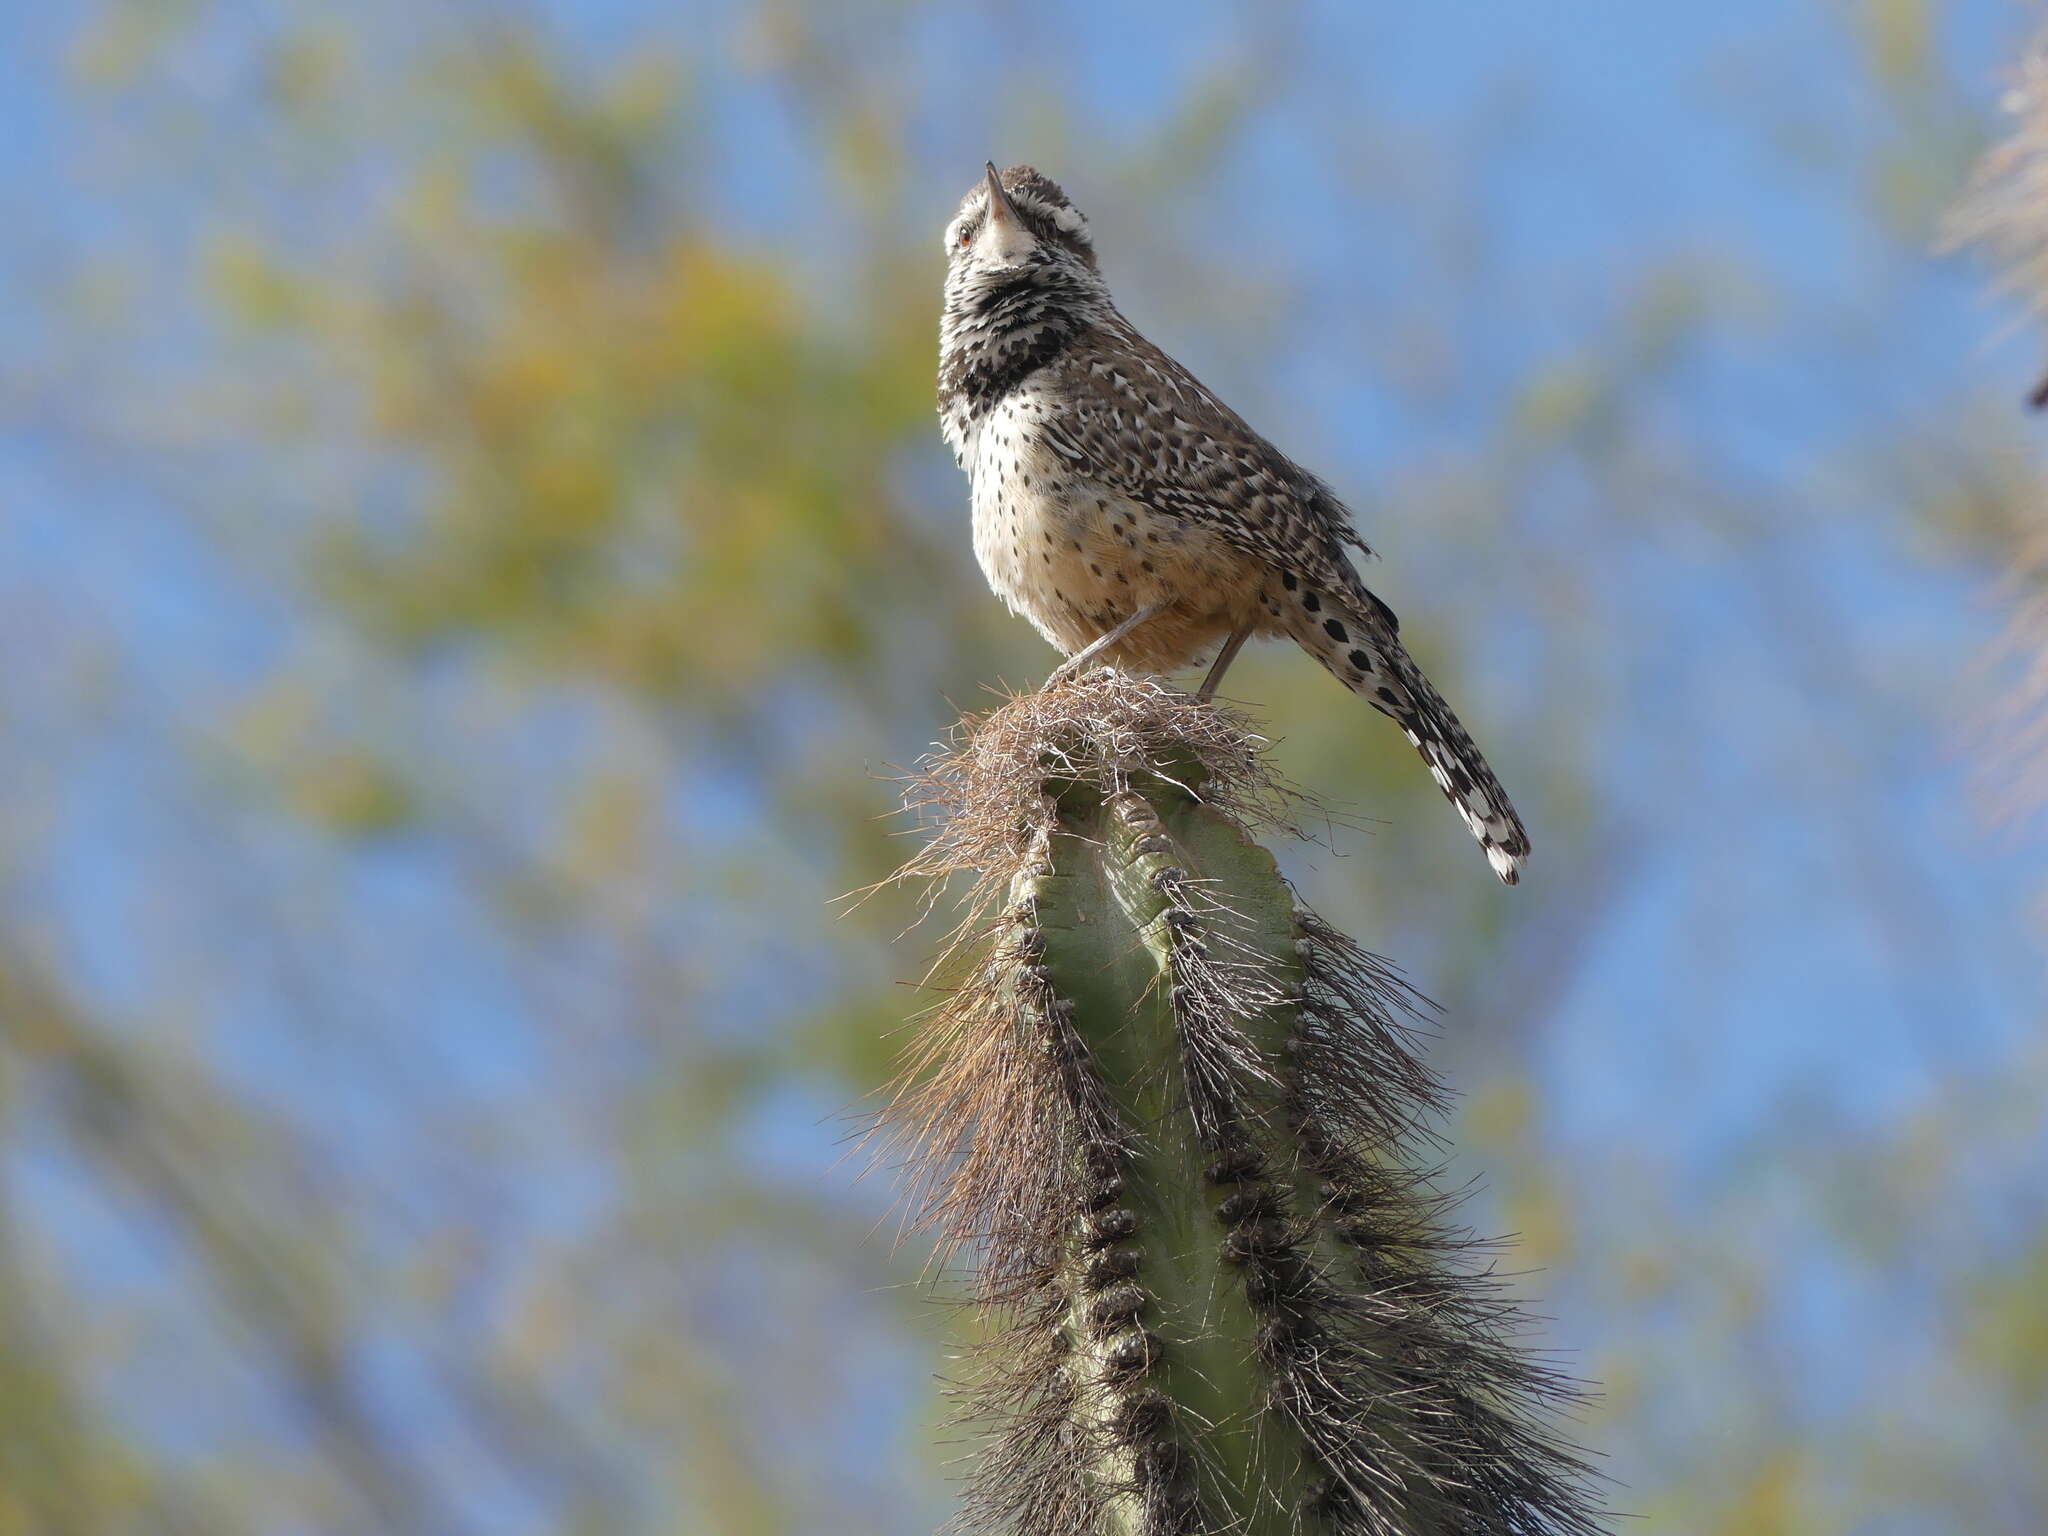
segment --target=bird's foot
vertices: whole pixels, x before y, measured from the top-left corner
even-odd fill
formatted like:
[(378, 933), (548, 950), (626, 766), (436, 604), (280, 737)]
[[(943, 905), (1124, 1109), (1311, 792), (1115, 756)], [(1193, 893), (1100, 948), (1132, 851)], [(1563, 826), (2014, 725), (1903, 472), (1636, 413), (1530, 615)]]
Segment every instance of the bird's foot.
[[(1090, 672), (1089, 663), (1094, 659), (1086, 656), (1077, 656), (1059, 665), (1049, 674), (1041, 685), (1039, 692), (1047, 692), (1081, 679), (1084, 674)], [(1095, 676), (1118, 676), (1118, 669), (1106, 664), (1093, 667), (1092, 672)]]

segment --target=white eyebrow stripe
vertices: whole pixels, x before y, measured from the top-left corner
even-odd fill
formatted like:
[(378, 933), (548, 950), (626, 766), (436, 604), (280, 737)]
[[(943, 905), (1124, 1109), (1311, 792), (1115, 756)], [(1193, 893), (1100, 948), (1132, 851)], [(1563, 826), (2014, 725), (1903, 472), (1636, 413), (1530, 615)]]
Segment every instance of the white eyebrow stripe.
[(1033, 212), (1047, 219), (1063, 231), (1074, 233), (1085, 229), (1085, 220), (1078, 210), (1069, 205), (1064, 207), (1055, 207), (1034, 198), (1018, 200)]

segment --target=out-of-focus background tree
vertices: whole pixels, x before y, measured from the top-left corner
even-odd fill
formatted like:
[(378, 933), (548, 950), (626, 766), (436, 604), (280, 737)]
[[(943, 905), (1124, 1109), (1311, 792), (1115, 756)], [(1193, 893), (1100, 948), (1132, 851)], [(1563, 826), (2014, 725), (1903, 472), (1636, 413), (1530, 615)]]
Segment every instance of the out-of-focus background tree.
[(2000, 781), (1999, 700), (2027, 663), (1998, 637), (2039, 592), (2041, 427), (2020, 414), (2034, 348), (2004, 344), (1978, 272), (1929, 255), (2030, 19), (2004, 0), (1030, 5), (125, 1), (10, 9), (0, 31), (0, 1104), (0, 1533), (905, 1533), (945, 1519), (959, 1440), (940, 1428), (949, 1318), (919, 1286), (926, 1249), (894, 1240), (891, 1179), (847, 1147), (897, 1048), (928, 949), (907, 892), (835, 905), (902, 855), (891, 777), (996, 680), (1034, 681), (1052, 657), (984, 591), (930, 407), (942, 225), (984, 158), (1038, 163), (1089, 210), (1112, 284), (1135, 319), (1346, 495), (1386, 560), (1375, 579), (1515, 790), (1539, 844), (1528, 884), (1498, 890), (1398, 739), (1298, 655), (1268, 648), (1234, 672), (1296, 780), (1360, 819), (1289, 864), (1311, 899), (1448, 1007), (1436, 1060), (1466, 1097), (1454, 1132), (1478, 1227), (1511, 1232), (1551, 1349), (1605, 1393), (1579, 1426), (1644, 1533), (2038, 1532), (2048, 1517), (2048, 1037), (2042, 1030), (2040, 842)]

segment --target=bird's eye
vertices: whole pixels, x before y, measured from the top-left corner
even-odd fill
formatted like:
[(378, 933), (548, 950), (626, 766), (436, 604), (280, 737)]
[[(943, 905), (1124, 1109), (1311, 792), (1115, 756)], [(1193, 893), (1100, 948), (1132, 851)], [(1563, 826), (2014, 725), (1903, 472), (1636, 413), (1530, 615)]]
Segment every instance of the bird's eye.
[(957, 238), (956, 243), (959, 247), (964, 249), (970, 245), (972, 240), (972, 228), (963, 225)]

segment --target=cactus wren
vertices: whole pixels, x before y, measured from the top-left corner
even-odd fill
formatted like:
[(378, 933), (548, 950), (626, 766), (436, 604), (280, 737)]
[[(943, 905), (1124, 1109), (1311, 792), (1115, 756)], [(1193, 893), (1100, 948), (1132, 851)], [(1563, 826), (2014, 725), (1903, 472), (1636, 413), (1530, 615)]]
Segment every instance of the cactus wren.
[(1475, 744), (1399, 641), (1396, 616), (1362, 584), (1345, 546), (1371, 554), (1329, 487), (1278, 451), (1118, 313), (1099, 272), (1086, 221), (1058, 186), (1028, 166), (999, 173), (991, 162), (949, 226), (938, 401), (944, 436), (970, 481), (975, 554), (993, 589), (1068, 657), (1055, 679), (1096, 658), (1143, 672), (1171, 671), (1220, 646), (1200, 696), (1210, 698), (1239, 647), (1250, 635), (1291, 637), (1341, 681), (1401, 727), (1505, 884), (1515, 884), (1530, 843), (1516, 812)]

